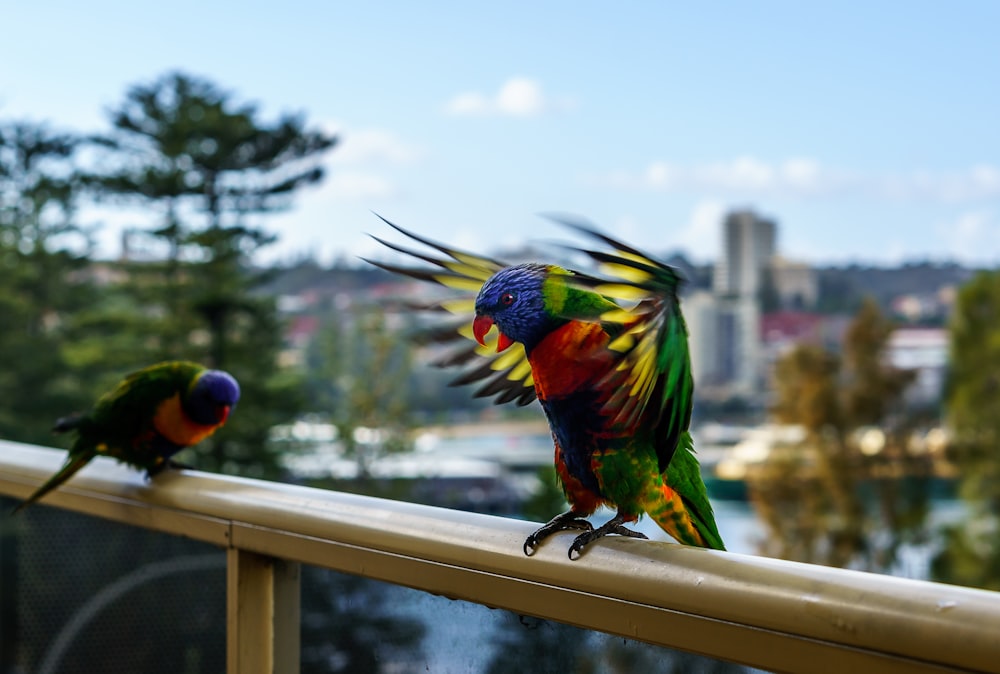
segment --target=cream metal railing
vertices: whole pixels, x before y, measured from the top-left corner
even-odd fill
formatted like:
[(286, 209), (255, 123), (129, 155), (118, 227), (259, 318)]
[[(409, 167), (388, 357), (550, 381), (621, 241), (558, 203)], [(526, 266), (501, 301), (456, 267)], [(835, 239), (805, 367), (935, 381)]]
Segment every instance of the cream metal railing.
[[(606, 538), (574, 562), (567, 558), (568, 533), (527, 559), (520, 547), (534, 526), (528, 522), (263, 481), (189, 472), (167, 472), (148, 484), (140, 474), (100, 458), (44, 500), (49, 505), (209, 543), (227, 549), (227, 657), (229, 674), (299, 671), (299, 564), (305, 563), (713, 657), (782, 672), (1000, 672), (1000, 593), (634, 539)], [(0, 494), (23, 498), (62, 463), (64, 452), (0, 441)]]

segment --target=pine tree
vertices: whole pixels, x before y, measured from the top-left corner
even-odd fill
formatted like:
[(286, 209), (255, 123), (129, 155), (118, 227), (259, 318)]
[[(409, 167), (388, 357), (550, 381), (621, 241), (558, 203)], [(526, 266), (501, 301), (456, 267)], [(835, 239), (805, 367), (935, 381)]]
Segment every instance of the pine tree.
[(42, 125), (29, 122), (13, 122), (0, 125), (0, 357), (3, 361), (0, 376), (0, 437), (51, 445), (50, 427), (55, 419), (83, 405), (89, 394), (88, 382), (73, 367), (72, 343), (83, 336), (75, 317), (79, 309), (95, 302), (95, 290), (86, 273), (89, 239), (74, 221), (79, 180), (72, 160), (80, 140), (71, 134), (54, 132)]

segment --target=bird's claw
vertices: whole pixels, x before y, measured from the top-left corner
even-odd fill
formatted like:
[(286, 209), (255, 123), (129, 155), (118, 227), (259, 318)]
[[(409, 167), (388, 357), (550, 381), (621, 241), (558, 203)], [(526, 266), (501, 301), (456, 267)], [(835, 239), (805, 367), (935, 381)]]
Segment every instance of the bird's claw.
[[(588, 534), (583, 534), (576, 537), (568, 550), (568, 558), (572, 561), (574, 561), (580, 557), (585, 546), (594, 540), (586, 535)], [(574, 557), (574, 553), (577, 555)]]
[(568, 529), (577, 529), (589, 532), (594, 529), (590, 522), (572, 513), (565, 513), (554, 518), (527, 537), (523, 545), (523, 551), (526, 556), (532, 556), (542, 541), (553, 533)]
[(151, 480), (166, 469), (181, 470), (193, 470), (194, 468), (187, 464), (175, 461), (172, 459), (166, 459), (147, 469), (146, 480)]
[(584, 548), (592, 542), (609, 534), (614, 534), (627, 537), (642, 539), (649, 539), (646, 535), (640, 532), (629, 529), (619, 521), (613, 519), (597, 529), (592, 529), (576, 537), (568, 550), (568, 556), (570, 560), (574, 561), (582, 556)]

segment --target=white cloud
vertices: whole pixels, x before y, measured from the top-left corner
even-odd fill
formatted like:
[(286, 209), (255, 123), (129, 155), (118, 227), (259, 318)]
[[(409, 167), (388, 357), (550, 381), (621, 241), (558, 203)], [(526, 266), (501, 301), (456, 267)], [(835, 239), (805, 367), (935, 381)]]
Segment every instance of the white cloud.
[(446, 104), (445, 109), (450, 114), (458, 116), (486, 114), (491, 105), (490, 101), (484, 95), (474, 92), (458, 94)]
[(776, 164), (770, 164), (750, 156), (739, 156), (729, 160), (693, 165), (674, 164), (661, 160), (652, 161), (645, 169), (636, 173), (617, 171), (600, 180), (604, 184), (620, 188), (643, 189), (658, 191), (703, 191), (722, 190), (736, 192), (779, 192), (816, 193), (830, 190), (844, 183), (844, 179), (823, 168), (817, 161), (807, 158), (792, 158)]
[(652, 224), (632, 215), (621, 215), (614, 220), (606, 231), (611, 232), (614, 237), (627, 242), (634, 242), (642, 248), (658, 254), (665, 252), (683, 251), (689, 258), (698, 262), (705, 262), (716, 258), (721, 245), (721, 225), (727, 212), (733, 209), (731, 205), (720, 201), (706, 200), (695, 204), (685, 221), (678, 225), (672, 222)]
[(546, 103), (538, 82), (524, 78), (512, 78), (502, 86), (496, 97), (496, 109), (503, 114), (526, 117), (540, 114), (545, 108)]
[(680, 230), (675, 237), (676, 245), (696, 260), (702, 261), (716, 258), (721, 247), (720, 237), (721, 227), (725, 214), (730, 210), (731, 206), (720, 201), (706, 200), (695, 205), (687, 221)]
[(829, 168), (813, 158), (796, 157), (777, 162), (767, 162), (751, 156), (738, 156), (729, 160), (687, 165), (658, 160), (651, 161), (645, 168), (637, 171), (617, 170), (595, 180), (599, 184), (620, 189), (633, 189), (668, 192), (720, 193), (743, 195), (809, 197), (849, 194), (886, 199), (912, 201), (968, 202), (1000, 197), (1000, 167), (988, 164), (975, 165), (963, 170), (947, 172), (914, 171), (907, 173), (880, 173), (865, 174)]
[(782, 180), (791, 187), (804, 191), (820, 191), (823, 187), (825, 181), (829, 182), (833, 176), (826, 175), (818, 161), (807, 158), (793, 158), (783, 162), (779, 169)]
[(422, 153), (415, 145), (405, 142), (389, 131), (380, 129), (360, 129), (355, 131), (345, 130), (340, 135), (341, 141), (331, 154), (331, 163), (354, 165), (372, 163), (383, 163), (393, 165), (409, 164), (419, 159)]
[[(676, 167), (672, 166), (666, 162), (660, 161), (654, 161), (647, 168), (644, 176), (641, 182), (645, 182), (649, 187), (663, 189), (669, 189), (681, 181), (681, 177)], [(627, 174), (619, 174), (615, 179), (625, 183), (630, 180)]]
[(929, 199), (946, 202), (965, 202), (1000, 197), (1000, 167), (986, 164), (978, 164), (963, 170), (937, 173), (925, 171), (917, 171), (907, 174), (884, 177), (880, 190), (883, 195), (894, 199), (909, 200)]
[(346, 170), (336, 170), (329, 173), (321, 190), (323, 195), (338, 200), (356, 200), (383, 199), (395, 197), (398, 191), (393, 183), (383, 176), (369, 172)]
[(990, 264), (1000, 263), (1000, 222), (992, 210), (977, 210), (959, 214), (955, 219), (938, 227), (938, 232), (948, 253), (957, 258)]
[(774, 188), (779, 177), (777, 171), (771, 166), (752, 157), (742, 156), (730, 161), (695, 168), (692, 177), (697, 184), (712, 185), (718, 185), (727, 189), (738, 190), (768, 190)]
[(445, 104), (445, 111), (449, 114), (459, 116), (487, 116), (534, 117), (547, 112), (569, 109), (574, 103), (568, 98), (553, 97), (543, 92), (541, 84), (536, 80), (524, 77), (512, 77), (503, 83), (497, 92), (490, 95), (479, 92), (466, 92), (458, 94)]
[(421, 148), (400, 138), (390, 130), (377, 128), (356, 128), (329, 120), (321, 124), (326, 133), (338, 135), (339, 142), (329, 154), (327, 175), (313, 198), (316, 202), (359, 201), (396, 198), (399, 190), (392, 176), (395, 169), (419, 161), (424, 154)]

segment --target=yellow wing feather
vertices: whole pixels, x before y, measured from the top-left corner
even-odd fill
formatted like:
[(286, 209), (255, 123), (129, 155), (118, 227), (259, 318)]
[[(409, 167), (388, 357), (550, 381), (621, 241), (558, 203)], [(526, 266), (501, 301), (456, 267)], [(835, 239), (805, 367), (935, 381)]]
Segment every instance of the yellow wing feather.
[(494, 331), (485, 337), (485, 346), (478, 344), (472, 332), (475, 298), (485, 281), (508, 264), (468, 252), (454, 249), (416, 235), (386, 221), (391, 226), (402, 234), (443, 255), (413, 250), (375, 237), (377, 241), (392, 249), (438, 267), (403, 267), (369, 260), (372, 264), (410, 277), (433, 282), (464, 294), (437, 302), (434, 307), (454, 315), (466, 318), (450, 336), (436, 339), (457, 348), (453, 353), (440, 359), (444, 364), (468, 363), (466, 354), (475, 356), (472, 366), (452, 383), (481, 383), (475, 395), (496, 396), (497, 402), (515, 401), (522, 405), (530, 403), (535, 397), (531, 368), (522, 345), (514, 344), (501, 353), (496, 353), (497, 335)]

